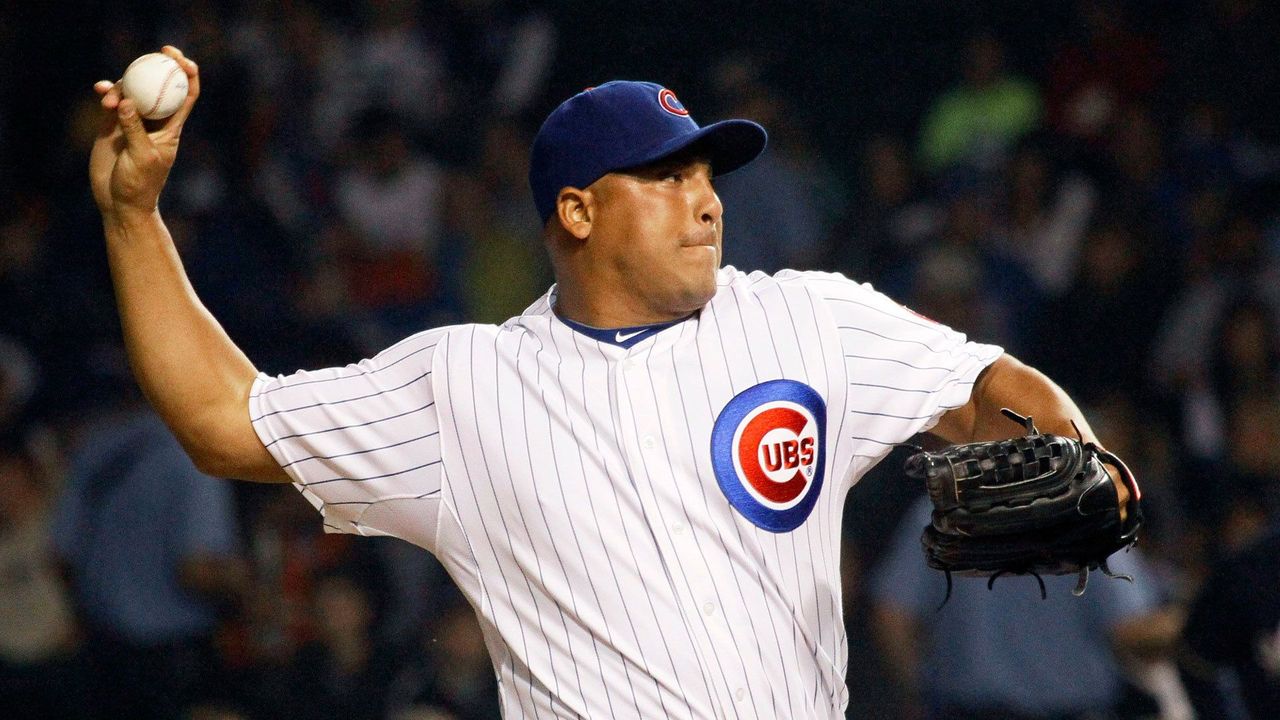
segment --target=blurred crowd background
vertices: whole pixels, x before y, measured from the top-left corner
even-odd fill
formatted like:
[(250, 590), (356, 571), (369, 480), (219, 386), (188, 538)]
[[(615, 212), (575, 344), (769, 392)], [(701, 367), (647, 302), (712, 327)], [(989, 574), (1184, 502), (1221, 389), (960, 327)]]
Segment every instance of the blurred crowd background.
[[(277, 373), (354, 362), (421, 328), (461, 321), (495, 322), (517, 313), (551, 283), (525, 178), (528, 143), (545, 113), (578, 89), (614, 78), (651, 79), (673, 88), (698, 121), (748, 116), (770, 129), (770, 148), (758, 162), (717, 182), (726, 209), (725, 262), (744, 269), (814, 268), (839, 271), (1044, 370), (1083, 404), (1104, 444), (1129, 461), (1144, 487), (1148, 523), (1131, 562), (1134, 586), (1096, 576), (1085, 596), (1041, 605), (1035, 585), (1002, 580), (969, 602), (959, 595), (940, 613), (941, 576), (905, 579), (920, 564), (916, 488), (902, 479), (897, 452), (854, 488), (846, 513), (845, 590), (850, 646), (850, 717), (1085, 717), (1245, 717), (1274, 701), (1280, 668), (1280, 632), (1247, 663), (1230, 645), (1255, 616), (1275, 622), (1276, 553), (1239, 565), (1274, 526), (1280, 461), (1280, 12), (1265, 0), (789, 3), (413, 0), (7, 3), (0, 19), (0, 395), (0, 713), (7, 717), (494, 718), (498, 711), (493, 674), (474, 617), (430, 555), (399, 541), (322, 535), (320, 519), (293, 489), (216, 481), (198, 475), (132, 387), (85, 169), (98, 111), (92, 81), (117, 77), (135, 56), (174, 43), (200, 63), (203, 89), (161, 204), (197, 293), (262, 371)], [(939, 676), (984, 678), (973, 697), (954, 697)], [(1102, 675), (1078, 672), (1104, 655)]]

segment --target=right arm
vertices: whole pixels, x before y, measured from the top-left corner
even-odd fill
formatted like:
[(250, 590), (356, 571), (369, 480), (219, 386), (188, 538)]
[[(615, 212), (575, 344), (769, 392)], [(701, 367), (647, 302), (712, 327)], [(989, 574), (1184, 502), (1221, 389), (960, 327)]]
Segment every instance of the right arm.
[(178, 61), (190, 78), (188, 96), (182, 108), (155, 131), (148, 132), (132, 102), (121, 98), (118, 86), (105, 81), (95, 84), (103, 108), (89, 166), (94, 196), (102, 216), (109, 263), (128, 356), (141, 389), (201, 471), (211, 475), (267, 482), (289, 482), (288, 476), (266, 450), (249, 422), (248, 395), (258, 371), (197, 298), (157, 207), (159, 195), (175, 159), (181, 131), (199, 93), (198, 67), (174, 47), (163, 51)]

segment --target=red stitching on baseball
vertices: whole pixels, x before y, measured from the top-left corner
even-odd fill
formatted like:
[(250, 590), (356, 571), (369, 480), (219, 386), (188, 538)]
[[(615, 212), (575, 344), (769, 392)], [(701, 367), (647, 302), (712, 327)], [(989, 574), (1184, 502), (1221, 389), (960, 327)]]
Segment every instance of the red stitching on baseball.
[(171, 80), (175, 72), (181, 71), (181, 67), (175, 65), (166, 76), (162, 83), (154, 104), (148, 112), (144, 113), (144, 117), (155, 113), (158, 109), (165, 96)]

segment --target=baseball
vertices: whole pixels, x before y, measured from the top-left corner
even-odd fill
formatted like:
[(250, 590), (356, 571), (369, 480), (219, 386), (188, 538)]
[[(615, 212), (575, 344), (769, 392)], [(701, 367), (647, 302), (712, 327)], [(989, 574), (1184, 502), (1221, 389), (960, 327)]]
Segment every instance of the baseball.
[(161, 53), (149, 53), (134, 60), (126, 70), (121, 81), (121, 88), (123, 96), (133, 100), (143, 118), (154, 120), (166, 118), (174, 114), (182, 105), (188, 93), (188, 76), (173, 58)]

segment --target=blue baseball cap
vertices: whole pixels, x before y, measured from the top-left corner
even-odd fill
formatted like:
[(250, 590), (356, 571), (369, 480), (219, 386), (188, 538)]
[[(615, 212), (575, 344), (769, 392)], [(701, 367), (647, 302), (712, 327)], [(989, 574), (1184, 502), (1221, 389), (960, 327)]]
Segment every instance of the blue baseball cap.
[(543, 123), (531, 147), (529, 179), (535, 205), (544, 224), (554, 214), (557, 196), (564, 187), (585, 188), (609, 172), (641, 166), (671, 155), (696, 144), (706, 153), (716, 175), (723, 175), (748, 163), (764, 151), (768, 133), (757, 123), (741, 119), (724, 120), (700, 128), (672, 91), (654, 83), (635, 81), (611, 81), (576, 94), (557, 107)]

